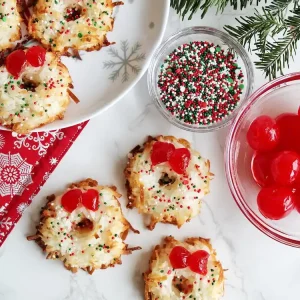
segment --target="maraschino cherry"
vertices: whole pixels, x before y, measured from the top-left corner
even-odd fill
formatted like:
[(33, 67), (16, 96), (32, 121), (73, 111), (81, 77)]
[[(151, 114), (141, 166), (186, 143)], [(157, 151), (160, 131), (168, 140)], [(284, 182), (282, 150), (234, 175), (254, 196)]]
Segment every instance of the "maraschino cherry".
[(204, 276), (207, 274), (207, 267), (209, 255), (209, 253), (204, 250), (199, 250), (195, 252), (188, 258), (188, 265), (191, 270), (196, 273), (200, 274)]
[(209, 255), (209, 253), (204, 250), (199, 250), (191, 254), (188, 250), (181, 246), (175, 246), (170, 253), (169, 257), (170, 261), (171, 264), (174, 269), (180, 269), (188, 267), (194, 272), (200, 274), (204, 276), (207, 274), (207, 267)]
[(188, 250), (181, 246), (175, 246), (170, 253), (169, 257), (170, 261), (171, 264), (174, 269), (179, 269), (188, 267), (187, 266), (187, 261), (191, 254)]
[(34, 46), (30, 48), (29, 48), (26, 53), (26, 58), (29, 64), (34, 67), (39, 67), (44, 65), (46, 57), (46, 51), (43, 47), (39, 46)]
[(73, 212), (78, 206), (80, 202), (81, 204), (82, 198), (82, 191), (79, 189), (73, 189), (68, 191), (62, 196), (61, 200), (61, 204), (66, 211), (70, 213)]
[(263, 115), (256, 118), (251, 124), (248, 130), (247, 135), (247, 140), (251, 148), (255, 150), (262, 151), (269, 151), (275, 148), (279, 141), (279, 129), (277, 124), (275, 120), (268, 116)]
[(152, 165), (154, 166), (161, 163), (167, 162), (175, 150), (175, 146), (173, 144), (164, 142), (156, 141), (153, 145), (151, 156)]
[(16, 78), (18, 78), (26, 62), (26, 55), (24, 51), (22, 50), (16, 50), (8, 55), (6, 58), (6, 63), (5, 61), (7, 71)]
[(191, 157), (190, 151), (186, 148), (179, 148), (174, 151), (169, 160), (169, 163), (173, 170), (178, 174), (183, 174), (185, 173), (190, 161)]
[(274, 180), (277, 185), (281, 186), (291, 186), (296, 180), (299, 177), (300, 173), (300, 157), (296, 152), (290, 151), (283, 151), (279, 153), (278, 153), (272, 161), (271, 164), (271, 173)]
[(68, 191), (62, 196), (61, 200), (61, 204), (65, 210), (71, 213), (81, 204), (86, 208), (90, 210), (95, 211), (98, 209), (99, 205), (99, 194), (97, 190), (93, 189), (88, 189), (87, 191), (83, 191), (79, 189), (73, 189)]
[(262, 188), (257, 197), (257, 201), (258, 207), (263, 216), (270, 219), (277, 220), (281, 219), (287, 216), (293, 209), (295, 205), (295, 197), (293, 193), (291, 188), (283, 187), (272, 186), (268, 187)]
[(271, 165), (272, 159), (274, 155), (273, 153), (259, 152), (255, 152), (253, 155), (251, 162), (251, 170), (253, 178), (258, 185), (262, 187), (267, 186), (274, 182), (271, 173)]
[(300, 212), (300, 116), (300, 107), (297, 114), (289, 113), (285, 113), (280, 115), (274, 120), (270, 117), (264, 115), (257, 118), (252, 122), (248, 130), (247, 135), (248, 143), (253, 150), (256, 150), (251, 161), (251, 169), (253, 178), (262, 188), (258, 194), (257, 199), (257, 203), (259, 210), (264, 217), (274, 220), (278, 220), (284, 218), (292, 211), (294, 207)]
[(289, 150), (299, 152), (300, 150), (300, 120), (299, 115), (290, 113), (285, 113), (280, 115), (276, 118), (276, 122), (278, 126), (280, 131), (280, 135), (278, 149), (281, 150)]
[(97, 210), (99, 206), (99, 194), (97, 190), (93, 189), (89, 189), (84, 193), (82, 195), (82, 204), (88, 209), (93, 211), (97, 211)]
[(46, 51), (43, 47), (39, 46), (34, 46), (30, 48), (26, 52), (20, 49), (14, 51), (8, 55), (5, 62), (7, 71), (17, 79), (22, 71), (22, 70), (26, 63), (27, 61), (31, 66), (35, 67), (39, 67), (44, 65), (46, 57)]
[(175, 148), (174, 144), (163, 142), (158, 141), (154, 143), (151, 154), (151, 161), (153, 166), (157, 165), (161, 163), (168, 162), (173, 170), (178, 174), (183, 174), (186, 172), (186, 168), (188, 167), (191, 157), (191, 155), (190, 151), (186, 148), (181, 148), (175, 149)]

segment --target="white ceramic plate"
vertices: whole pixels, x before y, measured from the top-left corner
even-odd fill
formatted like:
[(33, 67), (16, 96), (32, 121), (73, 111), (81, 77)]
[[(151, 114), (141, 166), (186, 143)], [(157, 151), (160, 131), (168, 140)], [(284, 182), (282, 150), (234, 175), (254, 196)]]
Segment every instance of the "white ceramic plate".
[(117, 43), (116, 44), (103, 48), (99, 51), (91, 52), (81, 52), (82, 61), (76, 60), (72, 58), (62, 58), (69, 70), (73, 80), (74, 88), (73, 92), (80, 99), (80, 103), (76, 104), (72, 101), (66, 112), (63, 120), (56, 121), (40, 128), (34, 131), (44, 131), (65, 128), (92, 118), (114, 104), (124, 96), (140, 79), (147, 69), (152, 55), (156, 48), (161, 43), (166, 26), (168, 17), (170, 2), (169, 0), (123, 0), (124, 5), (115, 8), (115, 20), (113, 32), (108, 33), (108, 41)]

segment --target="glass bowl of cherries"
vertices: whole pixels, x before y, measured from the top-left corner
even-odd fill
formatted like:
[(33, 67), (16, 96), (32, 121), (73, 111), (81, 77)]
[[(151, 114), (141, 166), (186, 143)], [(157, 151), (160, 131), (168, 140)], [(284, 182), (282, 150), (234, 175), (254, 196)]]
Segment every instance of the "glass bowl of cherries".
[(231, 192), (237, 204), (246, 217), (260, 230), (277, 241), (295, 247), (300, 247), (300, 108), (300, 73), (293, 73), (271, 81), (253, 93), (247, 102), (241, 109), (234, 121), (227, 140), (225, 158), (226, 175)]

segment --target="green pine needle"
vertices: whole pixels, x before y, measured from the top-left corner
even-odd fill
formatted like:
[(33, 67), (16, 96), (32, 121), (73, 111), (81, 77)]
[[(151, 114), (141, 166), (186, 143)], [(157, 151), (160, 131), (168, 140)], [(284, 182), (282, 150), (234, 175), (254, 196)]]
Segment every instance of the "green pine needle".
[[(300, 0), (272, 0), (271, 3), (260, 11), (256, 10), (252, 16), (240, 17), (238, 20), (238, 26), (225, 26), (225, 30), (232, 36), (238, 40), (243, 46), (247, 47), (249, 51), (253, 50), (258, 54), (259, 61), (255, 62), (256, 67), (264, 72), (270, 79), (275, 78), (278, 74), (282, 74), (284, 68), (289, 66), (290, 61), (294, 58), (300, 38)], [(223, 12), (224, 8), (229, 5), (236, 9), (242, 9), (247, 7), (247, 5), (252, 5), (254, 0), (171, 0), (171, 6), (181, 15), (184, 20), (187, 14), (190, 20), (198, 10), (202, 11), (201, 17), (203, 18), (211, 6), (216, 8), (218, 12)], [(262, 0), (255, 0), (257, 5)]]
[[(300, 9), (298, 6), (298, 1), (292, 0), (273, 0), (270, 5), (261, 10), (262, 12), (255, 11), (254, 15), (249, 17), (242, 17), (236, 20), (240, 23), (237, 27), (229, 26), (225, 26), (225, 30), (232, 36), (238, 40), (244, 46), (248, 45), (248, 49), (256, 51), (259, 59), (255, 64), (258, 69), (260, 69), (271, 79), (275, 78), (278, 74), (283, 74), (283, 69), (289, 66), (290, 61), (294, 56), (296, 52), (298, 42), (300, 41)], [(291, 15), (286, 17), (287, 11), (290, 11)]]
[[(175, 9), (177, 13), (181, 15), (183, 20), (188, 13), (189, 15), (188, 19), (190, 20), (196, 12), (200, 9), (202, 12), (201, 18), (203, 18), (209, 9), (209, 8), (214, 7), (217, 9), (217, 12), (223, 12), (223, 11), (227, 5), (232, 6), (236, 11), (239, 7), (241, 10), (245, 8), (249, 5), (252, 5), (254, 0), (171, 0), (171, 6)], [(257, 6), (262, 0), (257, 0), (255, 2)]]
[(296, 53), (298, 43), (300, 40), (300, 8), (296, 8), (291, 16), (287, 17), (284, 22), (285, 26), (284, 31), (284, 36), (280, 37), (276, 40), (272, 42), (266, 41), (266, 48), (264, 52), (259, 51), (258, 56), (261, 61), (254, 63), (258, 68), (263, 70), (267, 76), (271, 78), (275, 78), (278, 73), (283, 74), (283, 68), (289, 67), (289, 63)]

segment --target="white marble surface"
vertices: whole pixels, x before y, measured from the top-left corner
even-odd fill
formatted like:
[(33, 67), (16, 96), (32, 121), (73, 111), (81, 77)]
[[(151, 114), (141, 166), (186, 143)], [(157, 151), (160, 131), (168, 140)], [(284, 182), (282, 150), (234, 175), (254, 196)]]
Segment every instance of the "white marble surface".
[[(257, 230), (240, 212), (231, 196), (226, 183), (223, 164), (223, 154), (226, 130), (210, 134), (194, 134), (177, 129), (166, 122), (151, 102), (147, 90), (145, 75), (135, 88), (115, 106), (91, 121), (42, 189), (24, 215), (0, 251), (0, 300), (133, 300), (143, 299), (143, 284), (141, 274), (146, 270), (150, 251), (154, 245), (160, 242), (163, 236), (171, 234), (178, 238), (197, 235), (211, 238), (214, 246), (218, 251), (218, 255), (227, 271), (224, 300), (296, 300), (300, 298), (300, 250), (282, 245), (272, 240)], [(64, 269), (61, 262), (45, 260), (44, 255), (35, 243), (26, 241), (26, 236), (33, 233), (39, 218), (39, 211), (45, 200), (46, 195), (63, 190), (68, 183), (88, 177), (96, 178), (100, 183), (117, 185), (122, 193), (125, 194), (122, 172), (126, 162), (126, 153), (150, 134), (170, 134), (190, 140), (200, 152), (211, 160), (212, 171), (217, 175), (212, 183), (212, 192), (205, 200), (203, 211), (200, 216), (194, 219), (179, 230), (172, 225), (158, 225), (154, 231), (150, 232), (145, 229), (142, 218), (135, 210), (129, 211), (124, 209), (125, 214), (132, 224), (141, 231), (140, 235), (129, 234), (128, 242), (132, 245), (140, 245), (144, 249), (122, 259), (124, 264), (111, 269), (96, 272), (91, 276), (81, 271), (74, 275)], [(202, 24), (220, 27), (225, 24), (234, 22), (234, 13), (229, 10), (221, 17), (216, 17), (211, 13), (203, 22), (198, 15), (191, 21), (180, 22), (179, 17), (171, 10), (166, 36), (175, 30), (190, 25)], [(261, 72), (256, 72), (255, 87), (260, 86), (265, 80)], [(291, 67), (291, 71), (296, 71), (296, 63)], [(295, 62), (300, 63), (300, 54)], [(125, 205), (124, 197), (121, 204)]]

